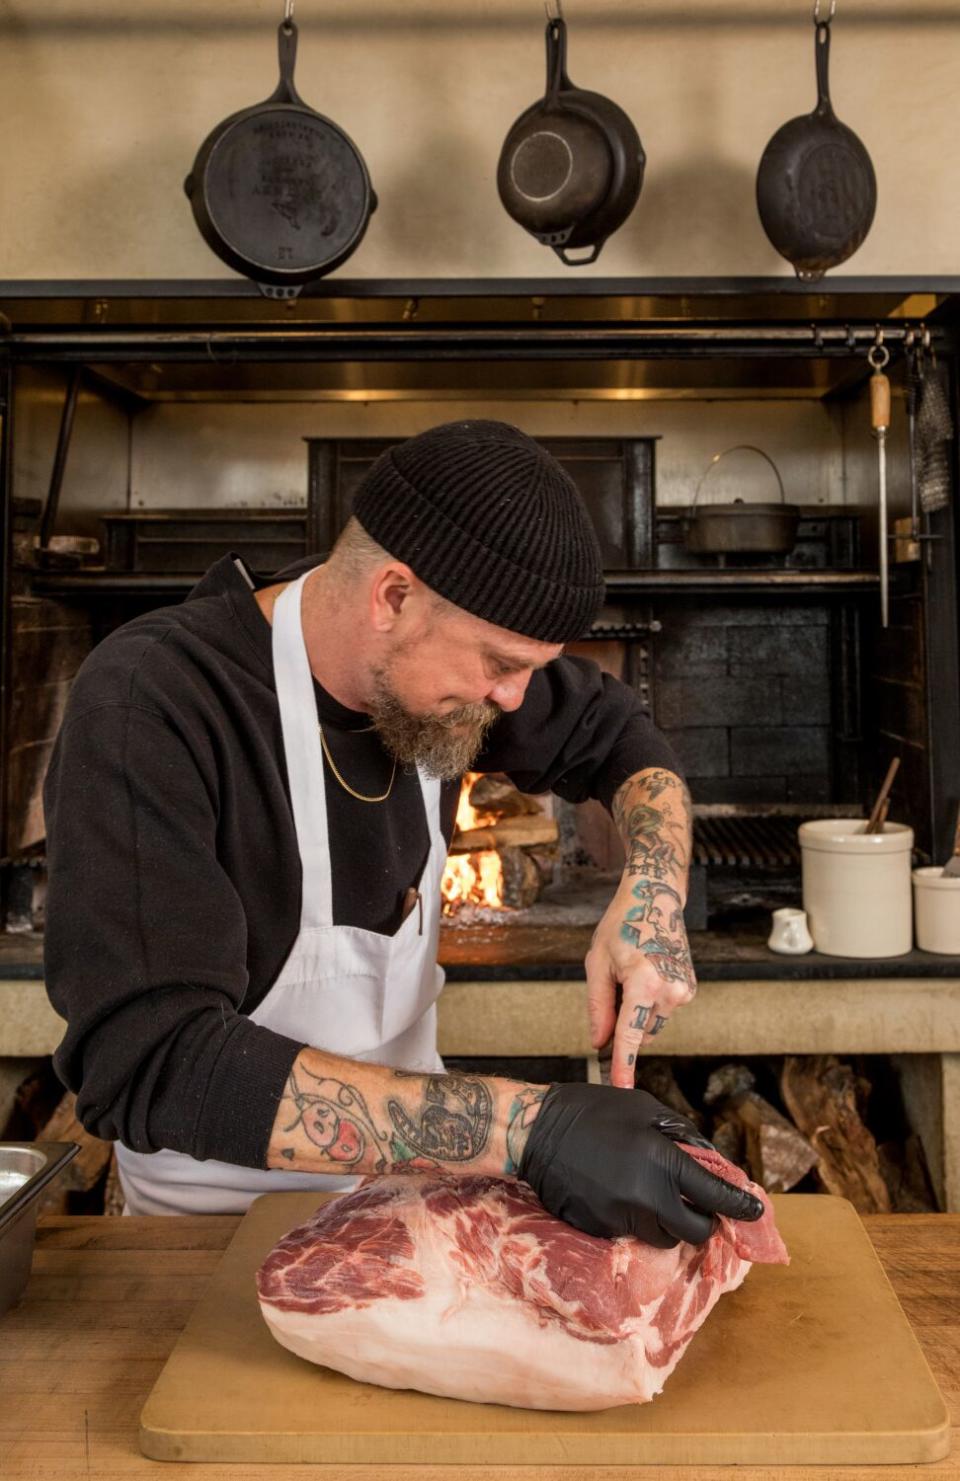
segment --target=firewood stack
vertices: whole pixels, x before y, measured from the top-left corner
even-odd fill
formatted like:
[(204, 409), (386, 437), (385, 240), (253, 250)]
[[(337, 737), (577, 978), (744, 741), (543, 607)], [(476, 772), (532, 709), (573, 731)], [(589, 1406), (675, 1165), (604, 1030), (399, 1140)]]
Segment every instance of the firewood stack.
[[(41, 1195), (38, 1212), (55, 1214), (98, 1213), (104, 1210), (105, 1198), (115, 1158), (112, 1142), (99, 1139), (85, 1130), (76, 1117), (76, 1099), (72, 1092), (65, 1092), (53, 1071), (52, 1062), (47, 1058), (29, 1071), (17, 1089), (8, 1113), (0, 1127), (0, 1141), (76, 1142), (81, 1150)], [(114, 1194), (115, 1207), (106, 1211), (121, 1212), (121, 1205)]]
[[(832, 1056), (789, 1056), (753, 1061), (756, 1071), (742, 1061), (717, 1062), (643, 1054), (637, 1063), (635, 1084), (691, 1120), (718, 1149), (768, 1191), (823, 1191), (848, 1198), (860, 1212), (928, 1212), (938, 1210), (920, 1140), (905, 1124), (893, 1126), (888, 1115), (878, 1123), (871, 1114), (872, 1104), (892, 1098), (881, 1077), (891, 1071), (883, 1060), (856, 1059), (853, 1065)], [(4, 1112), (0, 1109), (0, 1141), (76, 1141), (82, 1150), (43, 1196), (42, 1213), (122, 1213), (114, 1144), (91, 1135), (77, 1121), (74, 1095), (63, 1090), (47, 1057), (30, 1068)], [(600, 1059), (601, 1079), (609, 1083), (609, 1049)], [(493, 1072), (514, 1074), (507, 1060)], [(538, 1066), (538, 1080), (547, 1073)]]
[[(720, 1063), (709, 1074), (701, 1095), (691, 1094), (687, 1081), (698, 1077), (693, 1060), (676, 1060), (643, 1054), (637, 1063), (636, 1084), (690, 1119), (727, 1159), (741, 1167), (768, 1192), (821, 1191), (844, 1197), (861, 1213), (918, 1212), (936, 1211), (937, 1207), (919, 1137), (912, 1133), (897, 1139), (880, 1140), (868, 1124), (873, 1087), (866, 1076), (834, 1056), (787, 1056), (767, 1066), (770, 1096), (759, 1093), (754, 1072), (745, 1062)], [(609, 1081), (609, 1058), (601, 1057), (601, 1078)]]
[(537, 799), (523, 794), (502, 773), (477, 776), (470, 787), (467, 800), (478, 816), (474, 826), (455, 829), (450, 850), (451, 856), (467, 856), (473, 867), (479, 871), (478, 855), (486, 851), (496, 851), (500, 858), (502, 905), (508, 909), (528, 908), (535, 902), (544, 886), (552, 879), (556, 860), (558, 835), (557, 822), (543, 811)]

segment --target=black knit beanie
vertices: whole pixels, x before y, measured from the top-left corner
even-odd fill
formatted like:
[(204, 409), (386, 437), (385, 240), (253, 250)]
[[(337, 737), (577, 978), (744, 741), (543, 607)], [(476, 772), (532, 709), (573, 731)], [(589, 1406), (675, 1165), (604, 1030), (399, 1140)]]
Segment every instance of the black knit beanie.
[(356, 495), (352, 512), (369, 535), (392, 556), (405, 562), (427, 586), (460, 608), (505, 629), (545, 642), (566, 643), (587, 631), (604, 598), (601, 555), (589, 517), (576, 486), (552, 456), (520, 430), (499, 421), (471, 420), (439, 425), (384, 452), (371, 467)]

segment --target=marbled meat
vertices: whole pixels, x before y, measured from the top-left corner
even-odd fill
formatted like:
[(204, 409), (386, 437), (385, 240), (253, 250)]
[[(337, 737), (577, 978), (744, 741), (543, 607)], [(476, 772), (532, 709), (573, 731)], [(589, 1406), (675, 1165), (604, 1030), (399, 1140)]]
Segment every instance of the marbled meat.
[(608, 1240), (584, 1234), (548, 1213), (524, 1183), (487, 1176), (457, 1177), (428, 1173), (380, 1177), (326, 1205), (280, 1240), (257, 1273), (258, 1295), (264, 1317), (278, 1342), (300, 1356), (373, 1384), (465, 1399), (540, 1409), (591, 1410), (648, 1401), (658, 1393), (719, 1297), (741, 1285), (753, 1262), (789, 1263), (765, 1192), (719, 1154), (689, 1147), (685, 1150), (711, 1171), (752, 1192), (764, 1202), (766, 1212), (755, 1224), (722, 1218), (716, 1231), (702, 1247), (684, 1243), (664, 1251), (627, 1236)]

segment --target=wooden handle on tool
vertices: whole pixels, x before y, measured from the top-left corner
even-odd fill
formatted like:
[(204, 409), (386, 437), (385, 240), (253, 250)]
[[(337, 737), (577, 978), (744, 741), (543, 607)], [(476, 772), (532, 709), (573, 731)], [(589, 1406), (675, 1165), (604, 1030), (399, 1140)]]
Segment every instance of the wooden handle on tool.
[(873, 432), (885, 432), (890, 427), (891, 404), (890, 379), (878, 369), (870, 376), (871, 418)]
[(865, 833), (873, 833), (881, 831), (886, 817), (887, 805), (887, 798), (900, 765), (900, 757), (895, 757), (891, 762), (865, 829)]

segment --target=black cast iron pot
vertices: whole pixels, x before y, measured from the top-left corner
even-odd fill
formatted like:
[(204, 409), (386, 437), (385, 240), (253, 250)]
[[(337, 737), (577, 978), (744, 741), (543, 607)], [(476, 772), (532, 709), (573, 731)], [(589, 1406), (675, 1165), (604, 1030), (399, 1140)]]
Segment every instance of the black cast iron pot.
[[(799, 506), (786, 503), (783, 484), (776, 464), (762, 449), (752, 445), (740, 444), (715, 454), (698, 484), (691, 507), (684, 522), (684, 543), (687, 550), (697, 554), (790, 554), (796, 543), (800, 514)], [(738, 498), (732, 502), (705, 505), (698, 502), (704, 479), (720, 459), (729, 453), (744, 450), (757, 453), (766, 460), (775, 473), (782, 503), (746, 502)]]
[[(518, 117), (505, 139), (499, 160), (497, 182), (501, 200), (509, 215), (543, 244), (550, 246), (567, 266), (586, 265), (596, 260), (607, 238), (623, 224), (639, 199), (646, 159), (635, 127), (620, 107), (602, 95), (574, 87), (566, 73), (566, 27), (563, 19), (554, 19), (546, 27), (547, 82), (545, 96)], [(587, 256), (569, 257), (570, 250), (589, 248)]]

